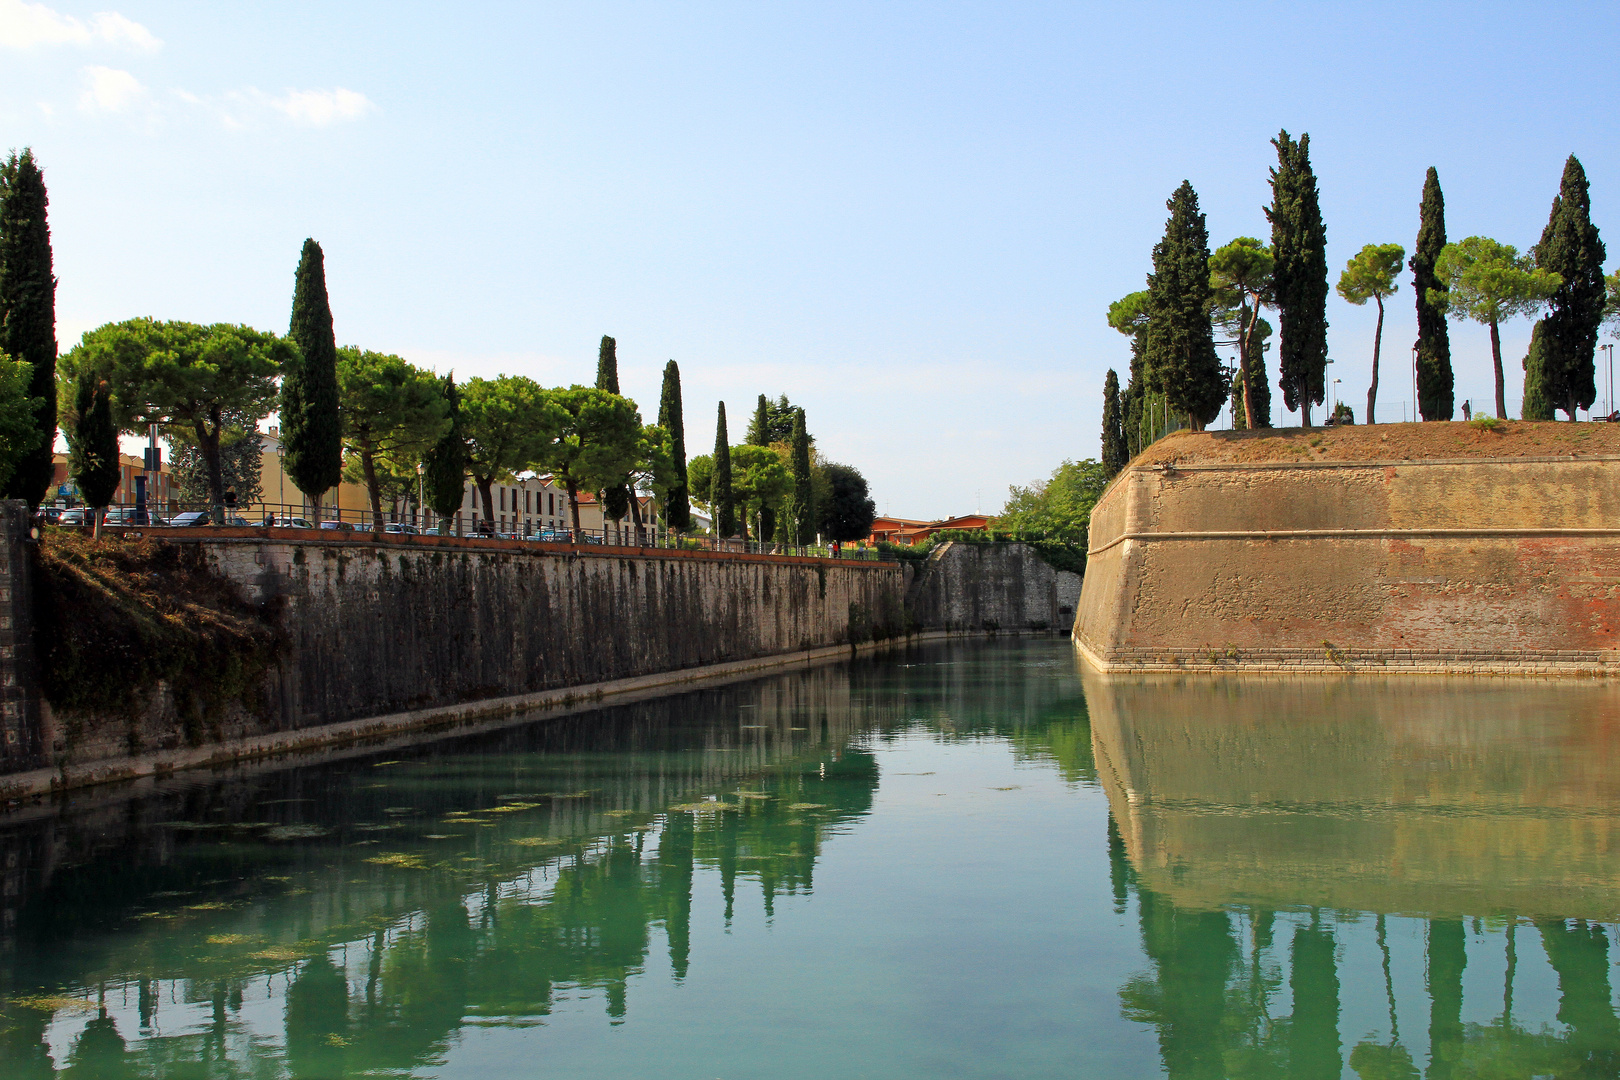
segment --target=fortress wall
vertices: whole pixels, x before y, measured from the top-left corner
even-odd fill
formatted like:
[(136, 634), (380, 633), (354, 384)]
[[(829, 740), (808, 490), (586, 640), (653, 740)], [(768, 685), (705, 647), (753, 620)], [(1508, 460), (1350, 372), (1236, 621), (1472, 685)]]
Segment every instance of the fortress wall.
[(1474, 459), (1391, 462), (1137, 465), (1124, 472), (1105, 494), (1091, 520), (1088, 567), (1073, 633), (1080, 650), (1102, 670), (1196, 669), (1381, 670), (1500, 672), (1608, 672), (1620, 666), (1620, 461), (1601, 459)]

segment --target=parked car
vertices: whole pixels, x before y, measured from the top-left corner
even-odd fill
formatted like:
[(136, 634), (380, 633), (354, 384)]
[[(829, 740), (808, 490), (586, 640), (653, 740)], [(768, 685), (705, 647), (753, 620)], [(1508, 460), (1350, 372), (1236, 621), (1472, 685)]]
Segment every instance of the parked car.
[(393, 522), (386, 523), (383, 530), (385, 534), (420, 535), (420, 531), (416, 527), (402, 523)]
[(211, 517), (208, 511), (189, 511), (177, 515), (169, 521), (172, 527), (196, 527), (211, 525)]
[(343, 531), (350, 532), (355, 531), (354, 525), (350, 523), (338, 520), (321, 521), (319, 528), (323, 530)]
[(64, 527), (73, 526), (83, 526), (90, 523), (89, 510), (85, 507), (75, 507), (57, 510), (51, 523)]
[(137, 526), (141, 527), (160, 526), (164, 524), (163, 520), (145, 509), (132, 506), (108, 507), (103, 521), (105, 525), (122, 526)]
[(299, 517), (282, 516), (269, 523), (275, 527), (311, 529), (317, 528), (310, 520)]
[(64, 512), (64, 508), (53, 506), (41, 506), (35, 510), (33, 516), (36, 524), (44, 525), (51, 524), (59, 524), (60, 515)]

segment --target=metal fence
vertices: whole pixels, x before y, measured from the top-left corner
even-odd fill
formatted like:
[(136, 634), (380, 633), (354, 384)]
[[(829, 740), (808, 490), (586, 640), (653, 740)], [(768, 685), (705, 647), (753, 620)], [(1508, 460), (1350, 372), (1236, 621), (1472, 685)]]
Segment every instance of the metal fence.
[[(796, 557), (877, 560), (881, 557), (875, 548), (844, 545), (792, 545), (673, 532), (659, 524), (610, 523), (598, 529), (538, 528), (523, 532), (501, 530), (498, 525), (465, 515), (452, 518), (449, 530), (441, 533), (437, 518), (431, 515), (385, 514), (380, 533), (384, 539), (417, 536), (577, 546), (612, 546), (701, 551), (705, 550)], [(340, 535), (375, 536), (380, 532), (370, 509), (324, 508), (319, 522), (309, 516), (306, 505), (258, 503), (249, 508), (224, 508), (224, 527), (295, 529)], [(119, 503), (107, 507), (103, 528), (152, 530), (174, 527), (209, 527), (214, 525), (207, 504), (172, 503), (154, 507)], [(91, 521), (89, 509), (46, 506), (35, 513), (40, 524), (62, 528), (90, 528)]]

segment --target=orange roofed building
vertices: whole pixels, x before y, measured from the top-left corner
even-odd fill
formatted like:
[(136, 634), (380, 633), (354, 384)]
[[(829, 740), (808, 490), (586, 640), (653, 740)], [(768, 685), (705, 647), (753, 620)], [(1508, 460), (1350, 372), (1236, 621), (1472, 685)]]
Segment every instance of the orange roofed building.
[(931, 521), (922, 521), (886, 516), (876, 517), (868, 543), (886, 542), (900, 544), (914, 544), (928, 539), (938, 532), (952, 530), (981, 531), (988, 529), (990, 516), (978, 514)]

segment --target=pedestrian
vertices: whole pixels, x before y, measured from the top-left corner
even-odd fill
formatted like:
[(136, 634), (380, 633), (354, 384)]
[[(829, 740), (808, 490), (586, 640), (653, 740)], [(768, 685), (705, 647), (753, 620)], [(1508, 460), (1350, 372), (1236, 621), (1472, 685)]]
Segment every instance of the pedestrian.
[(1471, 420), (1471, 402), (1468, 400), (1464, 400), (1462, 407), (1463, 414), (1465, 422)]

